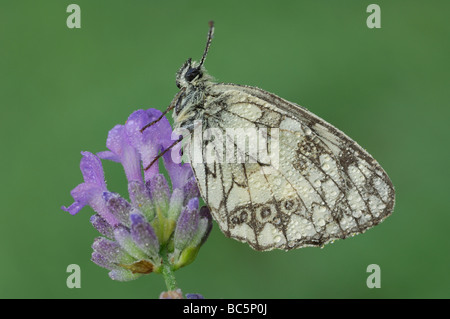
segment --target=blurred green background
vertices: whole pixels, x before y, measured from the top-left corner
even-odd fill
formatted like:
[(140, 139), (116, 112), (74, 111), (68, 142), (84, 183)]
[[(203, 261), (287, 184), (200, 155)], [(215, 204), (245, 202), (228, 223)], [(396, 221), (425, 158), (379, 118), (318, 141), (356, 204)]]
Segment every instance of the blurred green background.
[[(78, 166), (82, 150), (96, 152), (104, 150), (107, 133), (114, 125), (124, 122), (133, 110), (150, 107), (165, 109), (178, 90), (175, 85), (175, 72), (188, 57), (199, 59), (203, 51), (209, 20), (216, 21), (216, 33), (205, 67), (219, 81), (257, 86), (304, 106), (344, 131), (372, 154), (390, 175), (397, 192), (395, 211), (385, 222), (361, 235), (325, 247), (260, 253), (239, 242), (225, 238), (216, 225), (194, 264), (176, 272), (179, 285), (185, 292), (198, 292), (209, 298), (450, 298), (450, 249), (448, 231), (450, 225), (449, 184), (450, 46), (449, 1), (384, 1), (375, 1), (381, 8), (381, 29), (369, 29), (366, 25), (368, 1), (261, 1), (110, 1), (46, 1), (2, 0), (0, 4), (0, 75), (1, 131), (0, 298), (157, 298), (165, 286), (162, 276), (152, 274), (131, 282), (123, 283), (110, 280), (106, 271), (90, 261), (92, 240), (98, 235), (89, 222), (92, 210), (86, 207), (76, 217), (63, 212), (59, 206), (71, 204), (70, 190), (83, 180)], [(119, 163), (104, 163), (110, 190), (127, 194), (124, 174)], [(66, 8), (71, 2), (81, 6), (81, 29), (68, 29)], [(366, 285), (368, 264), (378, 264), (381, 268), (381, 289), (369, 289)], [(78, 264), (81, 268), (81, 289), (67, 289), (68, 264)]]

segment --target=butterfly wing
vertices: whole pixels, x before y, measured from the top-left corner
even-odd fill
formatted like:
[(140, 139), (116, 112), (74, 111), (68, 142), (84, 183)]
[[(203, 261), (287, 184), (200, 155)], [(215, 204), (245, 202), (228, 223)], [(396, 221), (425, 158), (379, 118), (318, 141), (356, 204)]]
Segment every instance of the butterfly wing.
[[(213, 216), (225, 235), (247, 243), (256, 250), (282, 249), (286, 250), (308, 246), (321, 246), (331, 241), (359, 234), (378, 224), (391, 214), (394, 206), (394, 188), (388, 176), (375, 159), (354, 141), (333, 126), (302, 107), (257, 88), (232, 84), (213, 84), (206, 96), (202, 123), (206, 138), (198, 142), (197, 149), (201, 149), (195, 162), (192, 146), (190, 153), (191, 163), (203, 198), (210, 208)], [(264, 161), (248, 151), (248, 146), (255, 142), (250, 134), (246, 143), (240, 143), (246, 139), (245, 132), (267, 132), (258, 136), (259, 142), (272, 150), (270, 162)]]

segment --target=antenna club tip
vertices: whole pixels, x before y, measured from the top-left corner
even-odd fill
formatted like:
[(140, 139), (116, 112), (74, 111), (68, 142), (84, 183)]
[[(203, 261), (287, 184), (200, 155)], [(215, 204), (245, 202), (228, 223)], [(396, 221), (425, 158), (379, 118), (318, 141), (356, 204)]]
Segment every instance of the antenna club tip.
[(198, 67), (199, 69), (203, 64), (204, 62), (209, 49), (214, 32), (214, 23), (211, 19), (211, 21), (209, 21), (209, 26), (210, 26), (207, 38), (206, 46), (203, 54), (202, 58)]

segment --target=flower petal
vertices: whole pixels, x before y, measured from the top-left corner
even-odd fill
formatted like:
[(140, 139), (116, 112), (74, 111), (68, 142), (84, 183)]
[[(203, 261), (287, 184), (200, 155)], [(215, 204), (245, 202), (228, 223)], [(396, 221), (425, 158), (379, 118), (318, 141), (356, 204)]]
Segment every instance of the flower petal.
[(102, 164), (100, 158), (93, 154), (89, 152), (80, 152), (83, 156), (80, 162), (80, 167), (85, 183), (89, 184), (93, 184), (98, 186), (101, 188), (106, 190), (106, 184)]
[(140, 156), (138, 152), (130, 143), (127, 136), (124, 125), (117, 125), (109, 131), (106, 145), (111, 152), (117, 156), (113, 158), (112, 154), (107, 153), (103, 153), (100, 155), (111, 157), (114, 159), (119, 159), (125, 171), (128, 181), (137, 180), (141, 180), (142, 178), (141, 168), (140, 161)]
[(100, 158), (89, 152), (82, 152), (83, 156), (80, 162), (80, 166), (83, 176), (85, 182), (75, 187), (71, 192), (71, 194), (75, 201), (71, 206), (67, 207), (63, 206), (62, 209), (73, 215), (79, 212), (83, 207), (87, 205), (91, 206), (93, 210), (99, 214), (110, 224), (114, 226), (118, 224), (117, 219), (111, 214), (110, 214), (102, 197), (103, 192), (107, 191), (106, 184), (104, 177), (103, 169)]
[(84, 183), (78, 185), (71, 191), (71, 195), (75, 201), (79, 203), (83, 206), (88, 205), (90, 201), (92, 201), (94, 197), (99, 196), (103, 193), (104, 189), (94, 184)]
[(79, 212), (83, 207), (87, 205), (91, 206), (93, 210), (104, 218), (110, 225), (114, 226), (119, 223), (117, 219), (110, 213), (106, 206), (106, 203), (102, 195), (105, 189), (95, 184), (84, 183), (80, 184), (71, 191), (71, 194), (75, 202), (70, 206), (68, 208), (63, 206), (62, 209), (68, 212), (73, 215)]
[(182, 163), (178, 164), (174, 163), (171, 157), (172, 156), (171, 152), (168, 152), (163, 155), (164, 165), (170, 176), (172, 183), (172, 188), (183, 188), (191, 177), (193, 177), (193, 172), (191, 166), (187, 163)]
[(72, 203), (69, 207), (63, 206), (61, 206), (61, 209), (68, 212), (72, 215), (74, 215), (78, 213), (85, 205), (85, 204), (77, 202)]
[(128, 226), (129, 224), (129, 216), (131, 209), (131, 204), (123, 198), (118, 194), (110, 192), (104, 192), (103, 197), (106, 203), (106, 206), (111, 214), (113, 214), (119, 221), (121, 223)]
[(100, 158), (106, 160), (108, 160), (116, 162), (120, 162), (120, 158), (114, 153), (110, 151), (101, 151), (103, 152), (98, 152), (96, 155)]
[[(138, 110), (132, 113), (125, 124), (126, 133), (130, 142), (137, 150), (140, 153), (144, 168), (147, 167), (158, 154), (161, 149), (168, 147), (171, 143), (170, 137), (172, 131), (169, 121), (164, 117), (153, 125), (147, 128), (143, 132), (139, 131), (146, 125), (156, 120), (162, 115), (161, 111), (154, 109), (149, 109), (147, 110)], [(156, 162), (150, 169), (144, 172), (145, 181), (149, 179), (159, 172), (158, 166)]]

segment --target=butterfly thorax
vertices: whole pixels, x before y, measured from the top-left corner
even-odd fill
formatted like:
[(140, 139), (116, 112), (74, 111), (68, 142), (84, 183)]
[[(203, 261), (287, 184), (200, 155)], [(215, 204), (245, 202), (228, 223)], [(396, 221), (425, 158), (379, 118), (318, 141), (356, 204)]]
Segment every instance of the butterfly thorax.
[(208, 94), (209, 87), (213, 84), (212, 79), (205, 70), (203, 66), (199, 66), (197, 62), (193, 62), (189, 58), (182, 66), (177, 73), (176, 78), (176, 86), (181, 89), (172, 102), (175, 106), (173, 114), (173, 118), (175, 123), (175, 128), (183, 127), (192, 130), (193, 128), (193, 124), (195, 120), (201, 120), (204, 114), (206, 97)]

